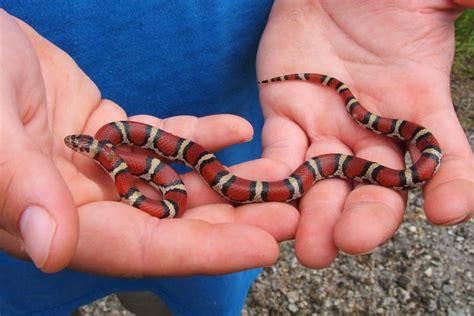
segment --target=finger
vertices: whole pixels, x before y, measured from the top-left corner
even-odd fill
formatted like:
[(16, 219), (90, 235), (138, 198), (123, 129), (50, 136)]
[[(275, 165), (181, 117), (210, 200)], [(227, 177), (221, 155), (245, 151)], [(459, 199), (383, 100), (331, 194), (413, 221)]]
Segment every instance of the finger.
[[(474, 180), (465, 179), (466, 174), (474, 175), (473, 161), (470, 162), (466, 160), (453, 158), (452, 160), (444, 159), (443, 164), (435, 180), (424, 190), (425, 202), (424, 207), (427, 217), (433, 224), (440, 225), (452, 225), (467, 221), (474, 216)], [(458, 177), (454, 177), (457, 173)]]
[[(78, 231), (78, 221), (74, 203), (67, 186), (51, 160), (38, 151), (25, 148), (13, 150), (8, 153), (3, 153), (0, 162), (0, 171), (2, 175), (0, 182), (0, 227), (6, 230), (11, 234), (21, 238), (24, 247), (38, 268), (48, 272), (57, 271), (66, 265), (74, 252)], [(20, 141), (18, 137), (12, 141)]]
[(454, 112), (450, 109), (449, 111), (439, 112), (425, 118), (425, 125), (432, 128), (434, 134), (440, 143), (440, 146), (443, 153), (443, 157), (439, 171), (427, 184), (424, 188), (424, 193), (425, 203), (424, 207), (427, 218), (434, 224), (443, 225), (450, 225), (466, 221), (474, 215), (474, 157), (468, 142)]
[[(328, 179), (317, 182), (302, 198), (299, 205), (301, 215), (297, 230), (295, 241), (295, 247), (296, 255), (301, 263), (306, 267), (315, 268), (322, 268), (328, 266), (336, 257), (338, 250), (334, 242), (333, 235), (334, 226), (342, 211), (344, 202), (352, 187), (348, 181), (337, 179)], [(334, 152), (351, 154), (350, 149), (338, 139), (330, 137), (322, 137), (314, 140), (308, 151), (308, 158), (326, 153), (334, 153)]]
[[(343, 212), (337, 222), (334, 229), (334, 240), (338, 248), (346, 253), (353, 254), (362, 254), (373, 251), (376, 247), (388, 240), (396, 231), (402, 222), (404, 212), (406, 205), (406, 193), (399, 192), (388, 188), (372, 185), (367, 185), (359, 184), (347, 197)], [(377, 162), (393, 169), (404, 169), (404, 163), (400, 149), (393, 143), (382, 138), (374, 136), (363, 141), (356, 145), (354, 149), (356, 156), (372, 161)]]
[[(55, 271), (64, 267), (71, 257), (74, 251), (78, 232), (78, 222), (73, 201), (66, 184), (50, 159), (34, 149), (15, 149), (7, 153), (3, 152), (0, 162), (0, 171), (2, 175), (0, 183), (0, 227), (12, 234), (22, 239), (25, 249), (38, 267), (45, 271)], [(11, 140), (18, 142), (22, 141), (18, 137)], [(32, 146), (25, 141), (25, 146)]]
[[(265, 203), (246, 204), (240, 205), (236, 203), (232, 206), (228, 201), (221, 197), (195, 173), (192, 172), (185, 175), (183, 179), (187, 188), (188, 196), (188, 201), (185, 212), (180, 218), (204, 220), (210, 223), (228, 223), (249, 224), (260, 228), (268, 232), (278, 241), (293, 239), (299, 218), (299, 212), (295, 207), (286, 203), (269, 202)], [(231, 170), (240, 176), (247, 177), (253, 176), (259, 178), (266, 175), (268, 180), (268, 174), (272, 174), (281, 179), (283, 176), (275, 175), (275, 164), (268, 160), (262, 159), (248, 162), (232, 167)], [(146, 190), (150, 188), (141, 188), (146, 195), (151, 197), (155, 195), (159, 198), (159, 193)], [(267, 171), (273, 169), (273, 173)]]
[[(243, 205), (234, 208), (230, 205), (223, 207), (217, 213), (214, 208), (207, 207), (213, 203), (221, 203), (218, 205), (224, 205), (229, 202), (221, 197), (206, 183), (195, 173), (189, 173), (182, 177), (188, 190), (188, 209), (185, 213), (183, 218), (192, 218), (205, 220), (212, 223), (219, 223), (226, 222), (250, 224), (261, 228), (270, 233), (273, 237), (279, 241), (285, 240), (293, 238), (299, 218), (299, 213), (296, 208), (291, 205), (284, 203), (262, 203)], [(228, 169), (236, 175), (248, 179), (269, 181), (283, 179), (288, 172), (286, 166), (280, 163), (267, 159), (258, 159), (233, 166)]]
[(295, 241), (295, 251), (299, 261), (305, 266), (309, 268), (320, 269), (327, 267), (334, 261), (338, 253), (338, 249), (334, 242), (333, 235), (334, 227), (339, 217), (344, 204), (345, 199), (350, 190), (350, 185), (342, 183), (340, 180), (325, 180), (325, 181), (315, 184), (302, 199), (299, 206), (301, 213), (301, 219), (298, 225)]
[[(2, 120), (0, 126), (0, 171), (2, 175), (0, 179), (0, 227), (21, 240), (27, 252), (36, 265), (44, 271), (50, 272), (59, 270), (68, 263), (74, 252), (78, 233), (78, 221), (74, 203), (66, 185), (51, 159), (45, 153), (50, 152), (49, 142), (33, 141), (31, 131), (40, 139), (47, 140), (49, 136), (44, 108), (44, 94), (40, 79), (29, 81), (22, 81), (21, 70), (24, 64), (8, 57), (20, 51), (31, 49), (15, 22), (3, 10), (0, 14), (0, 26), (2, 30), (1, 43), (2, 50), (0, 65), (11, 63), (6, 75), (2, 74), (0, 85), (2, 96), (0, 100), (0, 116)], [(34, 98), (28, 97), (28, 93), (33, 94)], [(37, 63), (30, 63), (39, 69)], [(39, 74), (32, 69), (32, 75)], [(30, 101), (40, 102), (29, 105)], [(29, 58), (25, 54), (19, 58)], [(27, 94), (23, 89), (29, 89)]]
[(278, 245), (269, 234), (258, 228), (247, 225), (235, 224), (210, 224), (204, 221), (179, 219), (161, 220), (149, 216), (122, 203), (106, 202), (97, 202), (80, 207), (81, 229), (81, 236), (72, 267), (79, 270), (109, 275), (130, 276), (140, 276), (210, 274), (228, 273), (272, 264), (278, 257)]
[(299, 214), (295, 207), (289, 204), (272, 202), (266, 203), (248, 204), (235, 207), (229, 204), (209, 204), (196, 207), (187, 210), (184, 214), (183, 218), (188, 219), (199, 219), (213, 224), (222, 223), (248, 224), (263, 229), (271, 235), (278, 241), (288, 240), (294, 238), (299, 218)]
[(262, 144), (263, 148), (262, 157), (267, 158), (284, 163), (289, 169), (289, 173), (301, 164), (305, 158), (306, 150), (308, 146), (308, 142), (307, 137), (303, 130), (294, 122), (284, 117), (274, 115), (266, 118), (262, 132)]
[(209, 151), (216, 151), (233, 144), (250, 141), (253, 134), (253, 129), (249, 122), (242, 118), (234, 115), (224, 114), (212, 115), (198, 118), (193, 116), (177, 116), (164, 119), (159, 119), (155, 117), (144, 115), (133, 116), (128, 119), (135, 120), (152, 125), (183, 138), (191, 140), (201, 145)]

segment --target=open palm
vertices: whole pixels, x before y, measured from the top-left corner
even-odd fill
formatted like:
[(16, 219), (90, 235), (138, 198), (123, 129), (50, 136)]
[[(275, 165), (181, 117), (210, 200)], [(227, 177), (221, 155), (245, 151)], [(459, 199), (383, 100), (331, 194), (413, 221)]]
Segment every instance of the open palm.
[[(99, 127), (110, 121), (127, 119), (126, 113), (113, 102), (101, 99), (100, 91), (66, 54), (43, 38), (27, 25), (13, 18), (4, 12), (0, 12), (1, 44), (0, 69), (2, 97), (1, 101), (0, 166), (3, 175), (0, 184), (0, 248), (17, 257), (31, 258), (41, 270), (52, 272), (67, 266), (80, 270), (110, 275), (136, 276), (147, 275), (183, 275), (201, 273), (222, 273), (271, 264), (278, 255), (277, 240), (288, 238), (294, 234), (298, 215), (294, 207), (281, 203), (233, 207), (219, 198), (194, 174), (186, 175), (184, 181), (193, 185), (189, 190), (189, 208), (182, 218), (160, 220), (118, 201), (114, 186), (106, 173), (94, 162), (69, 150), (63, 143), (64, 136), (77, 133), (93, 135)], [(252, 129), (247, 122), (234, 116), (221, 115), (202, 118), (178, 117), (162, 120), (146, 116), (131, 118), (152, 124), (196, 141), (212, 151), (251, 138)], [(239, 172), (258, 174), (262, 168), (256, 170), (244, 165)], [(275, 223), (284, 219), (287, 227), (275, 229)], [(34, 205), (33, 209), (24, 212), (25, 208)]]
[[(312, 72), (325, 74), (339, 79), (349, 86), (363, 106), (372, 112), (385, 117), (409, 120), (427, 127), (440, 142), (444, 157), (439, 173), (424, 187), (425, 211), (429, 220), (436, 224), (452, 224), (470, 218), (474, 211), (474, 162), (471, 150), (456, 117), (450, 96), (450, 70), (454, 49), (453, 21), (459, 13), (459, 8), (442, 1), (392, 3), (367, 1), (315, 1), (297, 5), (290, 1), (276, 1), (259, 48), (257, 67), (259, 80), (291, 73)], [(394, 141), (365, 130), (356, 124), (346, 112), (343, 100), (331, 89), (305, 82), (285, 82), (262, 86), (260, 95), (265, 117), (263, 136), (264, 157), (283, 163), (291, 171), (307, 158), (326, 153), (343, 153), (355, 155), (394, 168), (403, 169), (403, 153)], [(320, 181), (301, 199), (299, 206), (301, 217), (296, 236), (296, 252), (301, 262), (310, 267), (322, 268), (333, 261), (339, 249), (350, 254), (368, 253), (391, 237), (400, 225), (406, 205), (406, 194), (373, 185), (362, 185), (336, 179)], [(410, 147), (413, 158), (418, 157), (415, 149)]]

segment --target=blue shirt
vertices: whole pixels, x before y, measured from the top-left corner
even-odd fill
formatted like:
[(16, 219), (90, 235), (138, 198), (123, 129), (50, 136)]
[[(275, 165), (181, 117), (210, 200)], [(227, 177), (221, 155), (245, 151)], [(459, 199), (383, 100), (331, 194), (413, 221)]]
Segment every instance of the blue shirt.
[[(87, 1), (62, 1), (0, 0), (0, 6), (29, 24), (42, 35), (68, 53), (98, 86), (104, 98), (112, 99), (130, 114), (150, 114), (161, 118), (186, 114), (200, 116), (221, 113), (233, 113), (244, 117), (251, 122), (256, 132), (252, 142), (231, 147), (218, 154), (226, 165), (260, 157), (260, 131), (263, 121), (259, 103), (255, 75), (255, 60), (258, 42), (264, 28), (272, 4), (270, 0), (162, 1), (137, 1), (124, 3)], [(136, 290), (151, 290), (158, 294), (175, 314), (212, 315), (239, 315), (249, 287), (259, 273), (259, 269), (215, 277), (203, 276), (172, 278), (150, 278), (135, 280), (95, 276), (67, 270), (54, 274), (45, 274), (37, 270), (32, 263), (21, 261), (0, 253), (0, 315), (64, 315), (81, 305), (113, 292)]]

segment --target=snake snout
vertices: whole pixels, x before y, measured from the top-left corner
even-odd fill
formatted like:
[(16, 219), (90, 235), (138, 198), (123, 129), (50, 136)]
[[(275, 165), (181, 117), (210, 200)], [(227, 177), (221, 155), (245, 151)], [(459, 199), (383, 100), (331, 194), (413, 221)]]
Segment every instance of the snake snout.
[(70, 148), (75, 151), (87, 153), (90, 151), (90, 147), (93, 142), (93, 137), (86, 135), (69, 135), (64, 138), (64, 140), (65, 144)]
[(77, 146), (76, 135), (69, 135), (64, 138), (64, 142), (69, 148), (73, 149), (77, 148)]

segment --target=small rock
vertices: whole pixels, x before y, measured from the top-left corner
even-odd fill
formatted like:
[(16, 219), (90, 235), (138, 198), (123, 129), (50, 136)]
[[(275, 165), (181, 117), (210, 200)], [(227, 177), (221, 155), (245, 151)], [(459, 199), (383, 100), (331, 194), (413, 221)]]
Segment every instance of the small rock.
[(296, 303), (294, 302), (298, 301), (299, 295), (297, 291), (289, 291), (286, 295), (289, 302), (292, 303)]
[(431, 277), (433, 273), (433, 271), (431, 267), (430, 267), (424, 271), (424, 273), (427, 277)]
[(448, 311), (447, 315), (450, 316), (465, 316), (469, 315), (463, 309), (454, 307), (450, 307), (449, 309), (448, 307)]
[(442, 292), (447, 295), (449, 295), (455, 292), (454, 291), (454, 290), (452, 286), (448, 285), (444, 285), (442, 289)]
[(402, 296), (403, 301), (406, 302), (411, 298), (410, 292), (403, 289), (400, 289), (400, 292)]
[(410, 281), (410, 280), (407, 276), (403, 275), (400, 275), (396, 280), (397, 285), (402, 288), (405, 289), (406, 289)]
[(433, 312), (437, 310), (438, 306), (436, 301), (432, 299), (430, 300), (429, 300), (428, 304), (427, 309), (429, 312)]
[(296, 313), (299, 309), (296, 304), (292, 303), (291, 302), (288, 306), (288, 310), (293, 313)]

